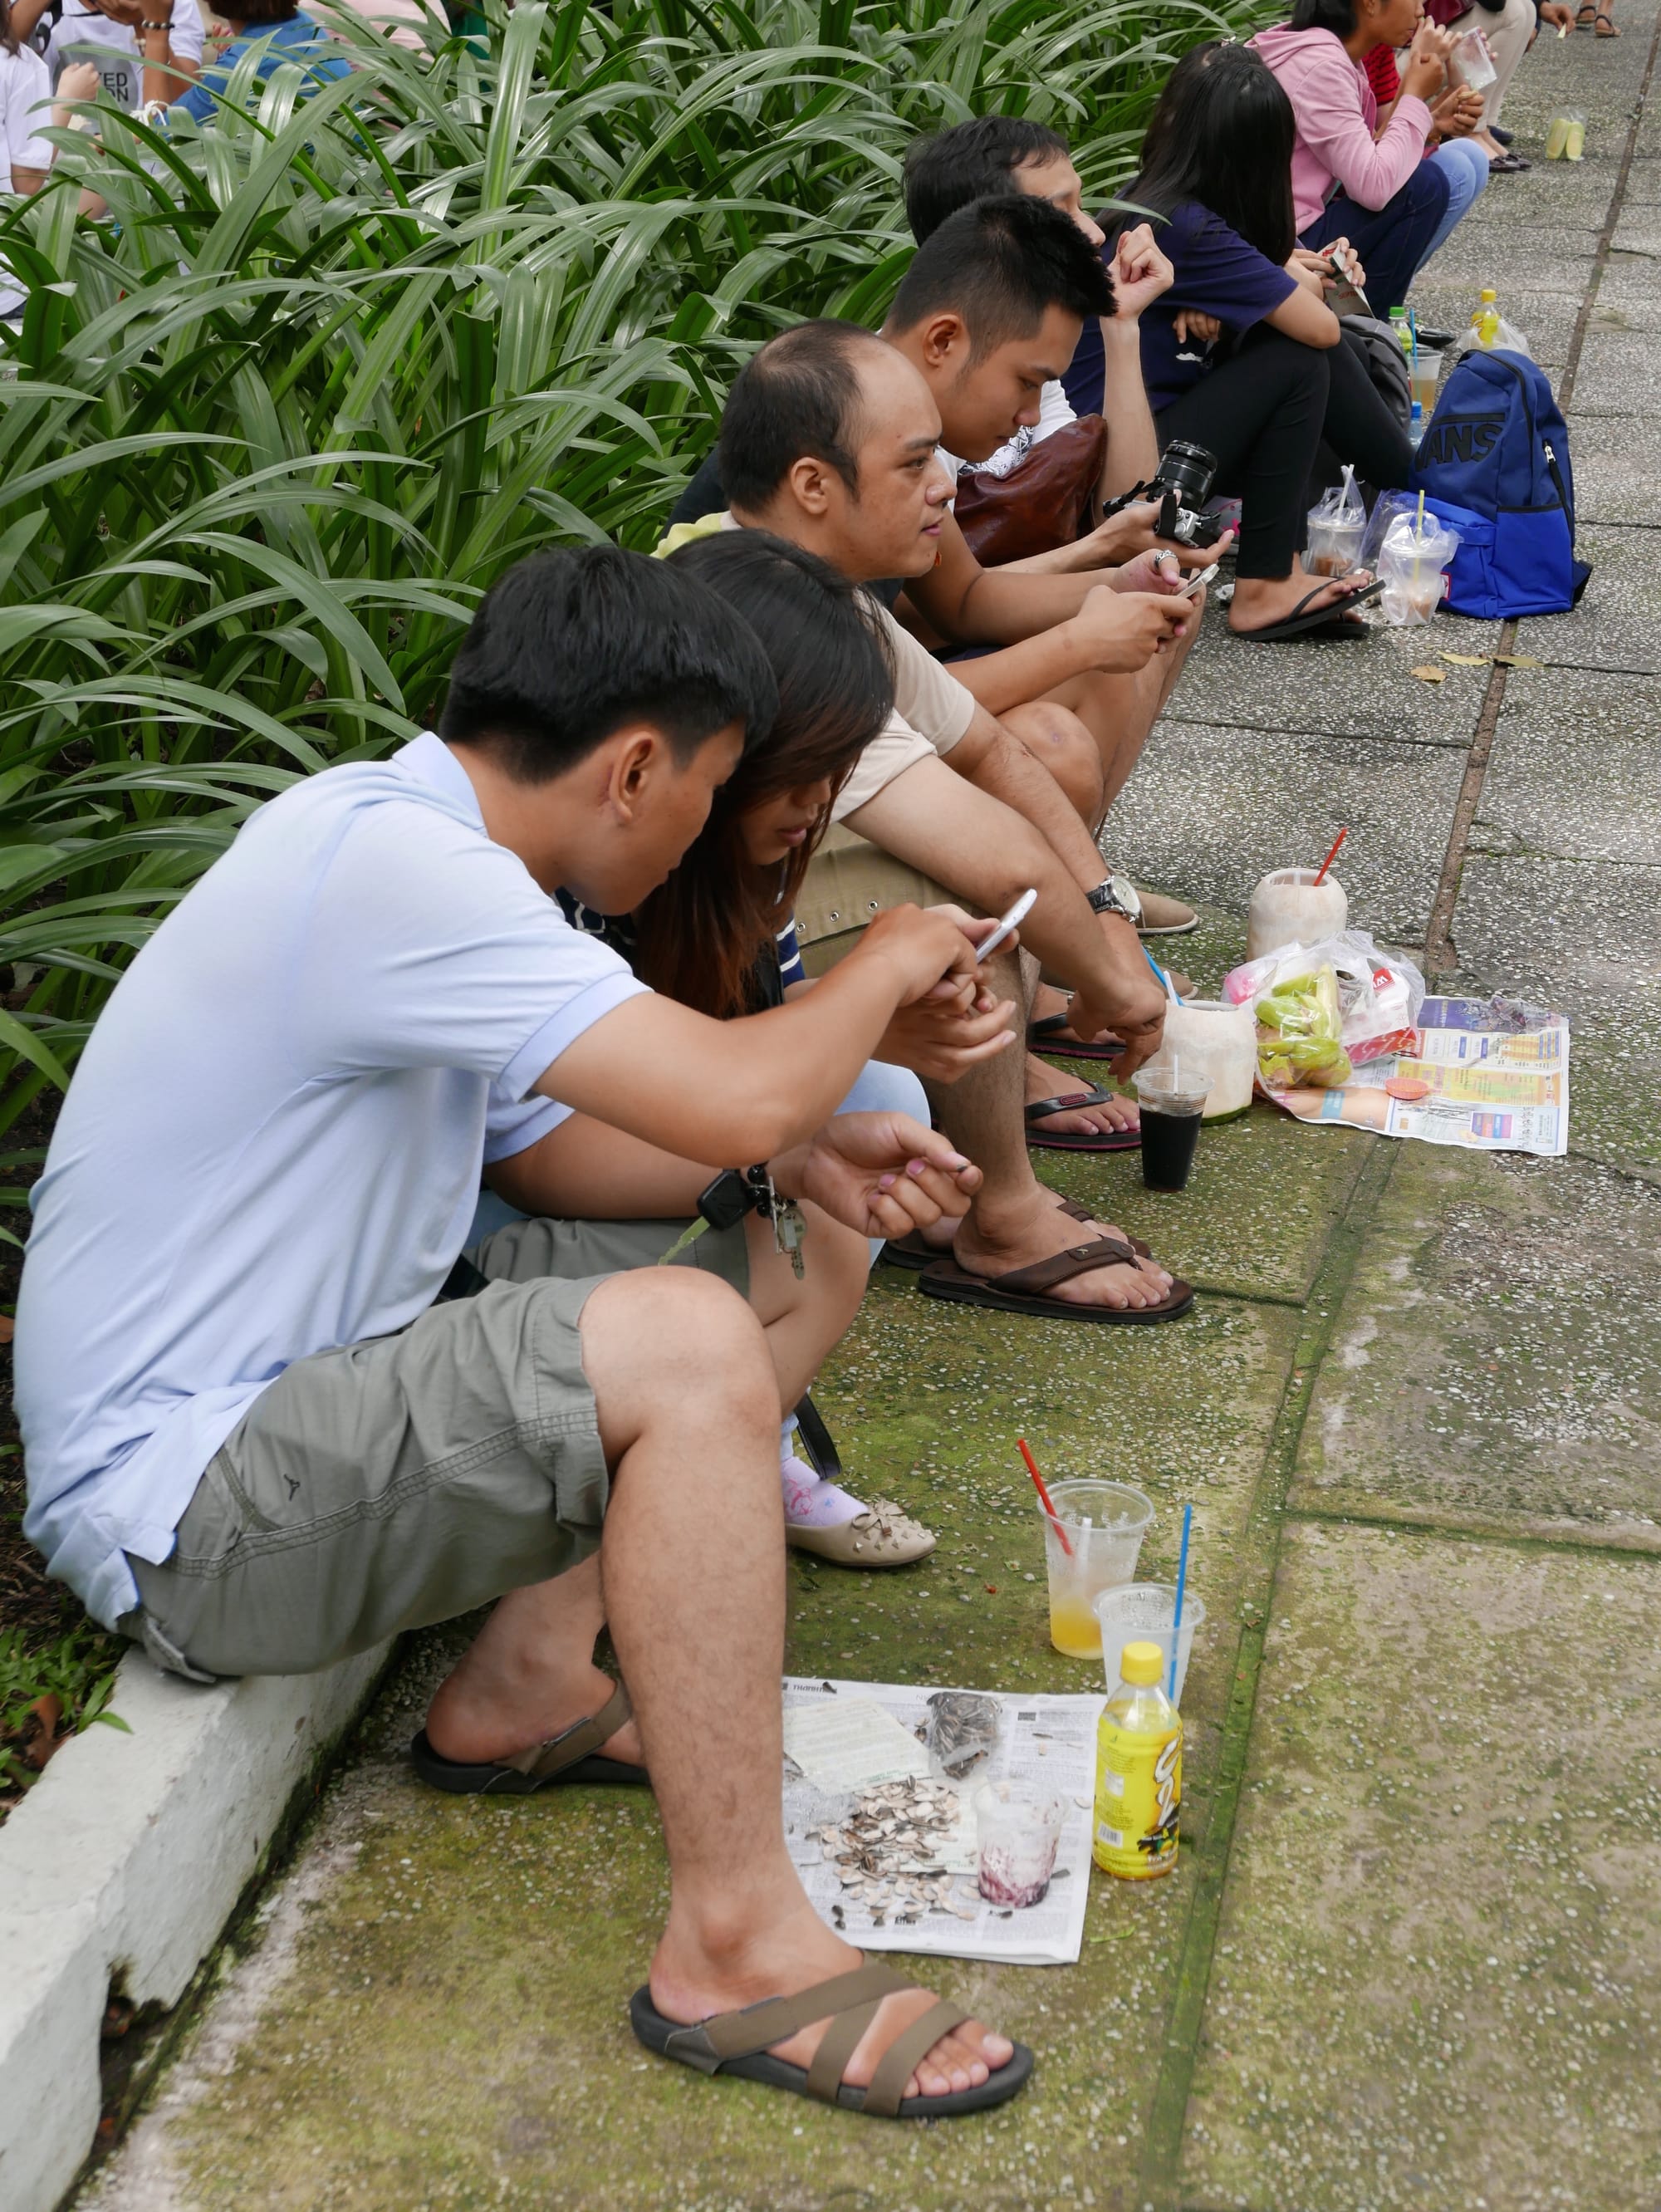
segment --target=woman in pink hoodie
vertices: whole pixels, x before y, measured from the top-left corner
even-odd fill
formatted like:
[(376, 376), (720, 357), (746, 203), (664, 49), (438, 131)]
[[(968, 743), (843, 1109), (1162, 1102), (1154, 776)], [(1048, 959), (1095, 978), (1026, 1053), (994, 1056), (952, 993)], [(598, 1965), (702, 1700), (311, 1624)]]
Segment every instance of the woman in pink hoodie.
[[(1422, 0), (1296, 0), (1289, 23), (1262, 32), (1251, 42), (1288, 94), (1298, 126), (1291, 171), (1299, 242), (1315, 248), (1347, 236), (1367, 265), (1370, 304), (1381, 318), (1403, 301), (1413, 276), (1435, 251), (1488, 182), (1488, 155), (1469, 138), (1481, 115), (1481, 100), (1446, 83), (1446, 59), (1452, 39), (1422, 17)], [(1397, 98), (1381, 126), (1365, 64), (1375, 48), (1400, 46), (1412, 40)]]

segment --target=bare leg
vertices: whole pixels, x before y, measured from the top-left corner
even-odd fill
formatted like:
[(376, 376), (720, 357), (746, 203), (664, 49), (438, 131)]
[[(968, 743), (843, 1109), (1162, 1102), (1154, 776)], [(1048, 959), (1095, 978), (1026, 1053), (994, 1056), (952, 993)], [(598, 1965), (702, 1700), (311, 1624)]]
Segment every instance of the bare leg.
[[(615, 1484), (601, 1550), (608, 1612), (651, 1766), (671, 1869), (671, 1909), (650, 1972), (653, 2002), (669, 2017), (690, 2022), (853, 1969), (860, 1955), (827, 1929), (809, 1904), (786, 1854), (782, 1829), (780, 1699), (785, 1585), (776, 1462), (775, 1373), (753, 1315), (718, 1283), (664, 1273), (618, 1276), (593, 1293), (582, 1317), (583, 1352)], [(914, 2078), (912, 2093), (940, 2094), (979, 2082), (1011, 2055), (1009, 2043), (972, 2021), (937, 2044)], [(888, 1999), (849, 2065), (846, 2079), (868, 2081), (882, 2050), (930, 2002), (923, 1994)], [(821, 2031), (814, 2027), (779, 2047), (779, 2056), (806, 2065)]]
[[(613, 1684), (593, 1662), (594, 1644), (605, 1620), (598, 1558), (594, 1556), (552, 1581), (510, 1592), (499, 1601), (483, 1630), (433, 1699), (427, 1722), (427, 1738), (441, 1756), (466, 1763), (487, 1763), (511, 1757), (597, 1711), (609, 1695)], [(809, 1206), (806, 1274), (797, 1280), (786, 1256), (775, 1250), (770, 1229), (752, 1215), (748, 1225), (751, 1305), (761, 1324), (775, 1376), (773, 1496), (778, 1509), (777, 1423), (779, 1413), (794, 1407), (857, 1313), (868, 1274), (866, 1240)], [(603, 1745), (605, 1755), (628, 1763), (642, 1758), (637, 1732), (630, 1722)]]
[(866, 1238), (807, 1203), (802, 1205), (809, 1226), (803, 1246), (805, 1273), (797, 1279), (788, 1256), (777, 1250), (770, 1225), (755, 1214), (746, 1224), (749, 1272), (749, 1304), (762, 1324), (777, 1375), (780, 1413), (787, 1413), (797, 1404), (826, 1358), (851, 1325), (858, 1310), (869, 1275), (870, 1254)]
[[(1123, 1232), (1105, 1223), (1093, 1231), (1059, 1212), (1055, 1195), (1040, 1184), (1033, 1170), (1024, 1132), (1025, 1055), (1007, 1052), (976, 1067), (949, 1086), (926, 1085), (935, 1113), (955, 1146), (982, 1167), (984, 1182), (953, 1242), (959, 1264), (988, 1276), (1013, 1271), (1067, 1251), (1095, 1234)], [(1138, 1307), (1157, 1304), (1169, 1289), (1171, 1278), (1154, 1262), (1099, 1268), (1058, 1287), (1052, 1295), (1082, 1304)], [(1028, 1000), (1017, 960), (1001, 954), (989, 966), (989, 988), (1024, 1006)]]
[[(1205, 595), (1202, 591), (1187, 634), (1135, 674), (1086, 673), (1069, 679), (1037, 701), (1004, 713), (999, 719), (1050, 769), (1083, 819), (1096, 831), (1133, 769), (1153, 727), (1170, 696), (1197, 632)], [(1092, 763), (1083, 750), (1087, 744), (1096, 755)]]

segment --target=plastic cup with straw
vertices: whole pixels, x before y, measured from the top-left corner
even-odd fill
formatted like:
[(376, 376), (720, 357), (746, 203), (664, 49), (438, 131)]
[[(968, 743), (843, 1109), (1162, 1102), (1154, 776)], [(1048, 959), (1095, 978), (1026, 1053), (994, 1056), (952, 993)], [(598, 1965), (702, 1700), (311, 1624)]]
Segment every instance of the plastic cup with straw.
[(1167, 1682), (1167, 1694), (1174, 1705), (1177, 1694), (1178, 1660), (1184, 1607), (1193, 1506), (1189, 1503), (1185, 1505), (1178, 1573), (1176, 1583)]

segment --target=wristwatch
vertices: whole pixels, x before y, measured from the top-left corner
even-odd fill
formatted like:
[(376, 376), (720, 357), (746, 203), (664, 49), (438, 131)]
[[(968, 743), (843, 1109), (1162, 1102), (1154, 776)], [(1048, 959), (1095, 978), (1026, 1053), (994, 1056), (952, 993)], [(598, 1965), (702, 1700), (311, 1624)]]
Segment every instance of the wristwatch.
[(1087, 902), (1094, 913), (1116, 915), (1138, 926), (1142, 918), (1142, 903), (1137, 890), (1127, 877), (1116, 873), (1108, 875), (1095, 889), (1087, 893)]

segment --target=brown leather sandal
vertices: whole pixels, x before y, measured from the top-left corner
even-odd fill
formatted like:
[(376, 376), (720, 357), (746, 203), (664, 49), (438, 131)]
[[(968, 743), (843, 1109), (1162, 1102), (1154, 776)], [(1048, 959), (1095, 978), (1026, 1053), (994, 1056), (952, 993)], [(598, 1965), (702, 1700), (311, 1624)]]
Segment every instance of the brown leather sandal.
[[(919, 1986), (888, 1966), (868, 1963), (786, 1997), (771, 1999), (689, 2025), (674, 2022), (658, 2011), (647, 1986), (636, 1990), (628, 2008), (633, 2033), (646, 2048), (711, 2075), (721, 2073), (881, 2118), (943, 2119), (983, 2111), (1008, 2102), (1027, 2083), (1035, 2063), (1031, 2050), (1017, 2042), (1010, 2060), (976, 2088), (936, 2096), (904, 2096), (905, 2084), (931, 2048), (971, 2015), (963, 2008), (942, 1999), (895, 2039), (879, 2062), (868, 2088), (844, 2083), (842, 2073), (885, 1997)], [(767, 2048), (828, 2017), (828, 2025), (809, 2068), (803, 2069), (771, 2056)]]
[(1057, 1285), (1109, 1265), (1134, 1265), (1139, 1255), (1122, 1239), (1103, 1237), (1024, 1268), (991, 1277), (972, 1273), (954, 1261), (937, 1262), (922, 1273), (919, 1285), (924, 1294), (943, 1300), (1003, 1311), (1112, 1326), (1148, 1326), (1173, 1320), (1188, 1312), (1195, 1301), (1191, 1285), (1174, 1278), (1169, 1293), (1155, 1304), (1135, 1309), (1085, 1305), (1046, 1296)]
[(411, 1742), (411, 1758), (420, 1778), (436, 1788), (456, 1794), (530, 1794), (553, 1783), (649, 1784), (645, 1765), (604, 1757), (598, 1749), (630, 1719), (633, 1706), (621, 1681), (599, 1711), (511, 1759), (494, 1764), (473, 1764), (448, 1760), (434, 1751), (423, 1729)]

